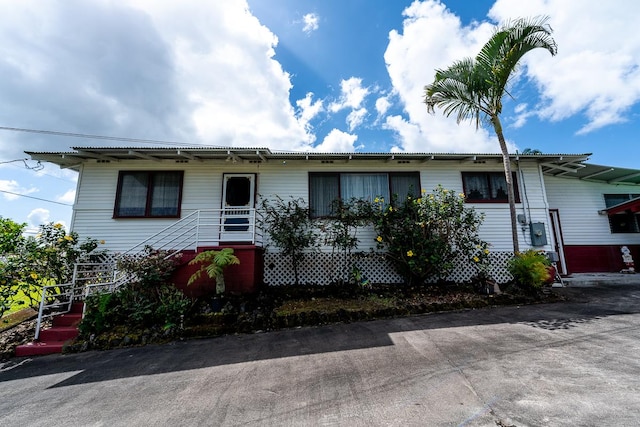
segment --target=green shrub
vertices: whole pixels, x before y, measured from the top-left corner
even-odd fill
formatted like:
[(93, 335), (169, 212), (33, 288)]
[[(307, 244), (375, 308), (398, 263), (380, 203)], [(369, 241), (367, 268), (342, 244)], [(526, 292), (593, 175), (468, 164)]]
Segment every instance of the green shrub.
[(431, 278), (444, 278), (453, 270), (455, 261), (461, 257), (465, 258), (474, 263), (481, 262), (480, 257), (484, 257), (487, 244), (478, 237), (478, 229), (483, 220), (483, 216), (465, 204), (465, 194), (457, 194), (438, 185), (430, 195), (423, 191), (420, 198), (407, 197), (402, 203), (393, 199), (391, 204), (380, 198), (374, 199), (374, 224), (377, 234), (378, 249), (387, 249), (387, 255), (397, 270), (410, 284), (421, 284)]
[(96, 334), (110, 330), (119, 325), (142, 328), (158, 326), (167, 329), (180, 324), (183, 317), (192, 305), (192, 301), (168, 281), (180, 261), (174, 257), (168, 257), (169, 253), (146, 247), (143, 255), (135, 255), (122, 257), (118, 263), (119, 268), (135, 275), (135, 280), (111, 293), (93, 295), (85, 300), (86, 307), (85, 316), (80, 325), (80, 330), (83, 335)]
[(278, 196), (271, 200), (262, 199), (260, 214), (258, 219), (260, 226), (269, 236), (274, 245), (280, 248), (284, 256), (289, 256), (293, 265), (295, 285), (299, 284), (299, 267), (305, 256), (305, 250), (317, 247), (318, 236), (313, 227), (308, 206), (303, 199), (291, 199), (286, 202)]
[(514, 281), (525, 288), (534, 289), (540, 288), (549, 278), (550, 274), (548, 270), (550, 263), (544, 252), (531, 249), (524, 252), (519, 253), (510, 260), (508, 264), (508, 270), (514, 278)]

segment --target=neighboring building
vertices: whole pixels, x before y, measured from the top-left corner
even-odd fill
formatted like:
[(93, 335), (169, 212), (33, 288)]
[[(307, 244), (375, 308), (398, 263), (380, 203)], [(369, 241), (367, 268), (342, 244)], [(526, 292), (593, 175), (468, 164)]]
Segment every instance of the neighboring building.
[[(415, 186), (430, 191), (439, 184), (452, 191), (466, 193), (468, 204), (486, 215), (479, 235), (490, 244), (496, 266), (493, 272), (502, 281), (509, 280), (503, 265), (512, 254), (510, 221), (501, 154), (393, 153), (284, 153), (262, 148), (219, 148), (197, 147), (153, 148), (106, 148), (76, 147), (70, 152), (26, 152), (34, 159), (48, 161), (80, 172), (71, 226), (78, 234), (106, 241), (105, 249), (122, 252), (148, 244), (183, 250), (194, 250), (205, 247), (231, 246), (251, 254), (242, 269), (252, 262), (254, 279), (270, 284), (290, 282), (291, 273), (288, 262), (271, 247), (255, 225), (255, 209), (260, 198), (304, 198), (316, 216), (322, 216), (331, 200), (337, 197), (373, 197), (405, 192)], [(635, 234), (619, 234), (614, 215), (611, 229), (606, 216), (597, 213), (606, 209), (605, 198), (614, 204), (613, 194), (631, 197), (640, 192), (636, 181), (623, 186), (564, 178), (570, 175), (578, 177), (592, 166), (584, 164), (589, 154), (531, 154), (511, 156), (515, 179), (521, 250), (534, 248), (546, 251), (562, 250), (563, 271), (567, 273), (582, 271), (597, 264), (577, 260), (589, 251), (579, 248), (605, 244), (614, 252), (618, 245), (631, 245), (636, 254), (640, 243), (637, 215), (633, 214)], [(329, 249), (325, 248), (325, 255), (314, 256), (304, 270), (301, 281), (311, 283), (328, 283), (336, 272)], [(364, 257), (362, 268), (373, 282), (396, 282), (401, 280), (385, 263)], [(372, 230), (362, 230), (359, 251), (366, 252), (376, 247)], [(611, 255), (601, 265), (602, 271), (616, 271), (619, 266)], [(451, 279), (466, 281), (474, 272), (458, 268)]]
[(561, 255), (561, 273), (598, 272), (616, 272), (626, 268), (622, 258), (621, 247), (627, 246), (636, 262), (640, 261), (640, 170), (613, 167), (590, 164), (581, 164), (571, 170), (546, 173), (544, 179), (552, 223), (554, 250)]

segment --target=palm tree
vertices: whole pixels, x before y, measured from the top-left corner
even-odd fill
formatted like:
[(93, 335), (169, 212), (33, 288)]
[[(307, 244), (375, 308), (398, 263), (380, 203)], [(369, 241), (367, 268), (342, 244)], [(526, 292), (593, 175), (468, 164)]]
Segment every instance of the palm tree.
[(475, 58), (466, 58), (452, 64), (448, 69), (436, 70), (435, 81), (425, 87), (425, 102), (429, 112), (434, 112), (436, 106), (442, 108), (446, 117), (456, 113), (458, 123), (468, 119), (475, 121), (478, 128), (482, 119), (492, 124), (497, 136), (502, 153), (511, 219), (513, 246), (515, 254), (519, 252), (514, 192), (510, 158), (503, 133), (502, 125), (499, 117), (502, 111), (502, 98), (508, 94), (507, 85), (518, 65), (519, 60), (529, 51), (539, 48), (547, 49), (554, 56), (557, 52), (557, 45), (551, 36), (552, 28), (547, 24), (548, 16), (529, 19), (519, 19), (509, 22), (498, 28), (492, 37), (483, 47)]

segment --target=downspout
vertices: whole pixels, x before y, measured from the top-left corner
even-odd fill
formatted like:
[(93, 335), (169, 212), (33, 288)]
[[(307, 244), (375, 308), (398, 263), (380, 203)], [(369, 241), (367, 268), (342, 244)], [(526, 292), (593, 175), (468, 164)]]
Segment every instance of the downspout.
[(522, 171), (520, 162), (519, 155), (516, 150), (516, 163), (518, 171), (518, 175), (521, 183), (522, 183), (522, 188), (526, 204), (526, 209), (524, 203), (522, 208), (524, 213), (525, 218), (527, 222), (521, 225), (521, 229), (523, 233), (524, 240), (531, 246), (531, 241), (527, 238), (526, 227), (527, 224), (531, 224), (531, 212), (530, 203), (528, 197), (524, 175)]
[[(550, 215), (550, 208), (546, 192), (546, 187), (542, 170), (542, 166), (538, 163), (538, 174), (540, 181), (542, 192), (545, 211), (547, 213), (547, 217), (549, 226), (549, 233), (548, 233), (551, 250), (555, 250), (556, 246), (558, 246), (554, 239), (555, 238), (555, 234), (551, 228)], [(565, 260), (562, 258), (562, 265), (566, 268)], [(564, 258), (562, 253), (558, 255)]]

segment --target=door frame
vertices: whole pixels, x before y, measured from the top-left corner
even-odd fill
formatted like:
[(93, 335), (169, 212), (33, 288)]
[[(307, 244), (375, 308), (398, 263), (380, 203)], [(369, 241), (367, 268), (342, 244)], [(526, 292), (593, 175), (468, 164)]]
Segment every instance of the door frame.
[(549, 209), (550, 224), (553, 236), (554, 251), (557, 252), (559, 258), (558, 265), (558, 272), (562, 275), (567, 275), (568, 273), (564, 249), (564, 243), (559, 211), (558, 209)]
[[(250, 242), (254, 241), (255, 235), (255, 207), (257, 190), (257, 174), (253, 173), (223, 173), (222, 186), (220, 229), (220, 242)], [(242, 177), (249, 178), (250, 182), (249, 195), (249, 202), (246, 206), (230, 207), (226, 206), (227, 194), (227, 183), (229, 179), (235, 177)], [(241, 221), (236, 225), (227, 225), (226, 213), (232, 211), (233, 220), (244, 219), (237, 216), (246, 215), (246, 227), (242, 226), (245, 222)]]

